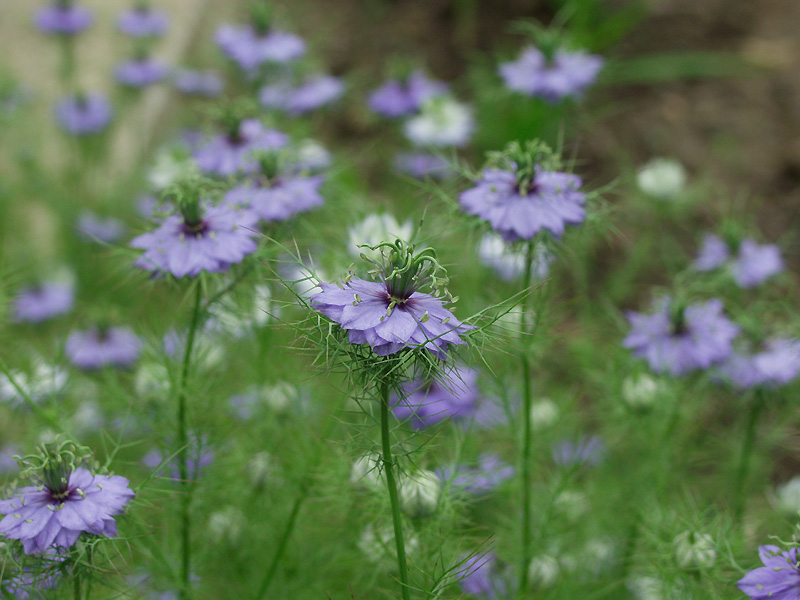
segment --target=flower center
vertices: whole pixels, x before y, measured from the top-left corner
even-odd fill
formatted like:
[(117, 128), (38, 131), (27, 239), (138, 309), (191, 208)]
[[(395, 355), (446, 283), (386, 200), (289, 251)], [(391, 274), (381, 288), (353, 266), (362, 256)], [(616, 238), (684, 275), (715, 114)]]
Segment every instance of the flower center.
[(201, 220), (197, 222), (184, 222), (181, 226), (181, 232), (185, 235), (199, 238), (204, 236), (209, 230), (209, 226), (207, 220)]

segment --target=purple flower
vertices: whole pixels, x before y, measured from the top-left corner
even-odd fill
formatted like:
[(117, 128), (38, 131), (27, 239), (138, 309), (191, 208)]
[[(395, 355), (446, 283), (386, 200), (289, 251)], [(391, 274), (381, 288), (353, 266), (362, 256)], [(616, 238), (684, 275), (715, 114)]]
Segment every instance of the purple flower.
[(338, 77), (321, 75), (310, 78), (293, 90), (286, 104), (286, 110), (291, 114), (297, 115), (309, 112), (338, 100), (344, 94), (344, 85)]
[(18, 463), (12, 456), (19, 454), (19, 453), (16, 447), (12, 445), (8, 445), (0, 449), (0, 475), (5, 475), (16, 472), (18, 469)]
[(800, 340), (794, 339), (775, 339), (768, 342), (763, 351), (750, 355), (734, 353), (719, 367), (719, 371), (723, 378), (739, 388), (747, 388), (763, 385), (770, 387), (774, 387), (788, 384), (796, 378), (800, 372)]
[(444, 482), (449, 482), (453, 489), (470, 493), (476, 495), (485, 495), (505, 481), (513, 478), (515, 471), (514, 467), (506, 463), (495, 454), (483, 454), (479, 457), (477, 466), (471, 467), (463, 465), (448, 466), (440, 470), (441, 478)]
[(579, 439), (577, 442), (565, 440), (558, 443), (553, 446), (552, 453), (554, 461), (559, 465), (563, 467), (572, 467), (584, 465), (595, 466), (600, 463), (604, 456), (605, 452), (605, 445), (601, 438), (597, 436), (592, 436)]
[(603, 57), (577, 52), (557, 51), (550, 61), (541, 51), (534, 47), (527, 47), (516, 61), (504, 63), (499, 66), (499, 72), (508, 88), (532, 96), (539, 97), (548, 102), (554, 103), (566, 97), (577, 97), (582, 95), (586, 88), (594, 82), (603, 64)]
[(65, 482), (55, 478), (46, 478), (42, 485), (25, 487), (16, 490), (12, 498), (0, 502), (0, 512), (6, 515), (0, 522), (0, 532), (8, 538), (21, 540), (24, 550), (28, 554), (45, 552), (52, 546), (70, 548), (82, 533), (116, 538), (117, 530), (113, 516), (121, 513), (124, 507), (134, 496), (126, 478), (119, 476), (94, 475), (85, 468), (77, 468), (68, 475)]
[(67, 35), (74, 35), (82, 32), (91, 26), (94, 20), (92, 12), (87, 8), (73, 4), (65, 4), (61, 2), (56, 2), (51, 5), (40, 9), (35, 16), (35, 23), (40, 32)]
[(324, 200), (318, 191), (325, 178), (322, 174), (309, 177), (278, 177), (265, 181), (260, 178), (248, 184), (244, 184), (233, 188), (225, 195), (224, 202), (232, 206), (244, 206), (249, 208), (259, 219), (267, 221), (280, 221), (285, 220), (298, 213), (307, 211), (323, 204)]
[(459, 579), (458, 584), (463, 592), (474, 597), (496, 600), (507, 597), (508, 587), (498, 570), (495, 553), (486, 553), (486, 554), (463, 557), (459, 569), (453, 574)]
[(796, 600), (800, 595), (800, 570), (798, 566), (797, 547), (785, 552), (773, 544), (759, 547), (759, 555), (764, 566), (755, 569), (747, 573), (737, 584), (740, 590), (750, 596), (751, 600)]
[[(44, 597), (42, 592), (53, 588), (57, 586), (60, 580), (59, 574), (55, 570), (49, 569), (44, 572), (32, 572), (26, 568), (11, 575), (6, 569), (0, 582), (0, 596), (8, 595), (7, 597), (17, 600), (25, 600), (29, 598), (34, 598), (38, 600)], [(53, 554), (53, 563), (64, 559), (59, 555)]]
[(239, 124), (235, 133), (216, 137), (196, 150), (193, 155), (198, 166), (203, 172), (214, 175), (225, 176), (233, 175), (239, 172), (253, 172), (257, 166), (257, 159), (253, 156), (255, 152), (274, 150), (284, 147), (288, 142), (287, 136), (279, 131), (267, 129), (256, 119), (245, 119)]
[(165, 13), (148, 7), (137, 7), (125, 11), (120, 14), (117, 19), (117, 27), (120, 32), (132, 37), (153, 37), (162, 36), (166, 31), (169, 24), (169, 20)]
[(129, 87), (140, 88), (155, 83), (164, 79), (168, 74), (169, 70), (166, 65), (153, 59), (146, 58), (144, 59), (133, 60), (120, 63), (115, 70), (115, 77), (118, 82)]
[(430, 427), (448, 418), (459, 419), (469, 419), (476, 413), (479, 397), (477, 386), (478, 371), (465, 367), (458, 367), (446, 381), (424, 381), (416, 379), (403, 385), (401, 398), (395, 397), (392, 402), (394, 414), (398, 419), (407, 420), (416, 430)]
[(676, 305), (671, 298), (666, 297), (659, 302), (653, 314), (644, 314), (631, 311), (626, 316), (631, 325), (631, 331), (623, 342), (624, 347), (632, 349), (635, 356), (645, 358), (653, 370), (658, 373), (666, 372), (672, 375), (683, 375), (697, 369), (706, 369), (727, 359), (732, 351), (732, 342), (741, 329), (724, 316), (722, 302), (716, 299), (691, 305), (685, 308)]
[(751, 239), (745, 239), (738, 246), (737, 256), (731, 260), (732, 247), (717, 235), (707, 234), (704, 238), (700, 251), (694, 263), (694, 268), (701, 271), (709, 271), (728, 265), (737, 284), (743, 288), (754, 288), (770, 277), (783, 271), (785, 267), (778, 247), (772, 244), (760, 245)]
[[(201, 451), (202, 444), (195, 439), (189, 450), (190, 454), (187, 458), (187, 473), (190, 480), (196, 480), (201, 474), (204, 469), (212, 464), (214, 459), (214, 453), (207, 450)], [(142, 464), (151, 469), (158, 467), (164, 461), (164, 455), (158, 450), (153, 449), (142, 458)], [(181, 478), (177, 458), (169, 463), (170, 471), (170, 478), (179, 481)], [(163, 472), (159, 472), (158, 475), (163, 477)]]
[(505, 170), (486, 169), (475, 187), (461, 193), (459, 200), (463, 211), (484, 218), (507, 241), (527, 240), (544, 229), (559, 237), (564, 233), (566, 225), (577, 225), (585, 219), (585, 195), (579, 191), (582, 179), (572, 174), (543, 170), (537, 166), (533, 179), (521, 189), (517, 173)]
[(399, 170), (412, 176), (419, 179), (430, 177), (439, 179), (443, 178), (453, 171), (448, 161), (441, 157), (436, 155), (422, 152), (412, 152), (410, 153), (402, 153), (396, 156), (395, 161), (395, 167)]
[(17, 322), (27, 322), (38, 323), (70, 312), (74, 303), (74, 288), (72, 284), (52, 281), (25, 288), (18, 293), (13, 302), (13, 319)]
[(444, 83), (429, 79), (422, 71), (416, 71), (404, 82), (393, 79), (387, 82), (371, 94), (368, 100), (368, 104), (373, 111), (383, 116), (391, 118), (406, 116), (417, 112), (426, 101), (437, 96), (441, 96), (447, 93), (448, 89)]
[(270, 30), (262, 34), (258, 32), (251, 26), (236, 26), (225, 24), (217, 30), (215, 38), (217, 44), (225, 55), (239, 66), (243, 71), (253, 71), (266, 62), (286, 63), (297, 59), (304, 55), (306, 50), (305, 42), (300, 37), (290, 33), (274, 30)]
[(103, 218), (89, 211), (83, 211), (79, 216), (77, 220), (77, 229), (83, 238), (90, 240), (95, 240), (109, 244), (116, 242), (125, 234), (125, 226), (121, 221), (112, 217)]
[(224, 83), (221, 77), (215, 71), (204, 71), (198, 70), (180, 69), (173, 75), (173, 84), (182, 94), (203, 96), (208, 98), (212, 98), (220, 95), (224, 88)]
[(68, 337), (65, 348), (66, 353), (70, 361), (80, 369), (89, 370), (97, 369), (107, 366), (112, 366), (124, 368), (132, 365), (138, 360), (142, 345), (137, 336), (128, 327), (111, 327), (101, 328), (95, 327), (84, 331), (74, 331)]
[(341, 328), (349, 331), (350, 344), (369, 344), (375, 354), (382, 356), (391, 355), (406, 348), (423, 347), (443, 360), (449, 345), (465, 344), (457, 334), (473, 327), (462, 324), (450, 311), (445, 308), (441, 299), (415, 290), (398, 294), (389, 281), (371, 282), (356, 278), (343, 285), (322, 283), (318, 284), (323, 291), (311, 297), (311, 306), (319, 312), (340, 324)]
[(189, 218), (175, 214), (167, 217), (155, 231), (138, 236), (131, 241), (131, 247), (146, 250), (134, 264), (146, 270), (168, 272), (178, 278), (197, 276), (201, 271), (216, 272), (226, 271), (232, 264), (238, 263), (258, 248), (254, 238), (257, 218), (252, 212), (240, 210), (224, 205), (207, 207), (199, 218)]
[(112, 108), (107, 99), (98, 93), (93, 93), (86, 95), (76, 95), (63, 98), (55, 107), (55, 116), (58, 123), (66, 132), (77, 135), (82, 135), (98, 133), (107, 128), (112, 118)]

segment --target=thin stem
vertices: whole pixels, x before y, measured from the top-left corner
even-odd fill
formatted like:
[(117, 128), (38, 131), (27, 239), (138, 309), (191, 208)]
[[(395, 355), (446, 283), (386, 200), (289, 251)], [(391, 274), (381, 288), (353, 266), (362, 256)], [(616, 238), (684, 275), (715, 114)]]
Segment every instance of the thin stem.
[(381, 395), (380, 399), (381, 411), (381, 432), (383, 452), (383, 463), (390, 499), (399, 572), (400, 576), (401, 590), (403, 600), (410, 600), (410, 589), (408, 579), (408, 571), (404, 546), (401, 515), (397, 489), (394, 474), (394, 464), (391, 449), (389, 426), (389, 393), (388, 384), (381, 382)]
[(742, 516), (744, 507), (744, 489), (750, 465), (750, 458), (753, 449), (755, 438), (755, 434), (758, 418), (764, 407), (764, 400), (762, 390), (756, 390), (752, 403), (748, 417), (747, 426), (741, 452), (740, 459), (735, 482), (735, 493), (734, 518), (735, 522), (739, 522)]
[(81, 580), (80, 576), (73, 571), (73, 596), (75, 600), (83, 600), (81, 593)]
[[(519, 463), (521, 494), (521, 551), (520, 560), (518, 594), (523, 597), (528, 587), (528, 569), (531, 558), (530, 469), (531, 437), (531, 426), (530, 417), (532, 400), (531, 395), (530, 366), (527, 337), (530, 333), (531, 325), (528, 318), (528, 299), (525, 295), (521, 320), (521, 360), (523, 380), (522, 441)], [(523, 288), (524, 293), (530, 288), (533, 259), (534, 243), (531, 239), (527, 244)]]
[(189, 477), (188, 458), (187, 403), (186, 386), (190, 368), (192, 352), (200, 315), (200, 306), (202, 291), (201, 285), (197, 282), (195, 300), (190, 327), (187, 339), (178, 393), (178, 426), (179, 470), (183, 495), (181, 511), (181, 550), (182, 554), (180, 600), (187, 600), (191, 598), (190, 576), (191, 562), (191, 524), (190, 515), (191, 495), (193, 484)]

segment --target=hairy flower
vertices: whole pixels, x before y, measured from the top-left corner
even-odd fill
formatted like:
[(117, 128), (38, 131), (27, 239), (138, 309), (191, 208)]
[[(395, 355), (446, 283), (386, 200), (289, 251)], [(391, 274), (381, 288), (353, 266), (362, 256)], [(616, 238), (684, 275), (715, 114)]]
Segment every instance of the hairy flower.
[(524, 49), (517, 60), (500, 64), (499, 69), (500, 74), (509, 89), (532, 96), (539, 97), (548, 102), (554, 103), (566, 97), (579, 97), (595, 80), (603, 64), (601, 57), (580, 52), (556, 51), (550, 60), (538, 49), (532, 46)]
[(85, 95), (74, 95), (63, 98), (55, 107), (55, 116), (58, 123), (66, 132), (76, 135), (84, 135), (102, 132), (110, 124), (113, 114), (112, 107), (105, 97), (97, 93)]
[(169, 24), (169, 20), (166, 14), (161, 11), (148, 7), (144, 6), (130, 9), (119, 14), (116, 22), (118, 30), (124, 34), (133, 37), (153, 37), (162, 36), (166, 31)]
[(108, 366), (112, 366), (124, 368), (132, 366), (138, 359), (141, 351), (142, 343), (134, 333), (127, 327), (111, 327), (101, 328), (95, 327), (84, 331), (73, 331), (68, 337), (65, 348), (68, 359), (80, 369), (89, 370), (97, 369)]
[(36, 13), (35, 20), (36, 27), (42, 32), (66, 35), (74, 35), (82, 32), (90, 27), (94, 21), (94, 17), (90, 9), (71, 3), (56, 2), (41, 9)]
[(74, 304), (74, 286), (68, 282), (49, 281), (22, 289), (17, 294), (13, 302), (13, 320), (17, 322), (25, 322), (38, 323), (70, 312)]
[(241, 172), (249, 173), (255, 171), (258, 163), (253, 153), (261, 151), (269, 151), (283, 148), (288, 142), (288, 137), (281, 132), (275, 130), (267, 129), (257, 119), (245, 119), (240, 122), (234, 132), (216, 137), (196, 150), (193, 156), (199, 168), (205, 173), (222, 176), (229, 176)]
[[(743, 288), (754, 288), (772, 276), (783, 271), (785, 267), (778, 246), (771, 244), (760, 245), (751, 239), (745, 239), (735, 248), (716, 235), (708, 234), (704, 237), (702, 246), (694, 264), (695, 269), (702, 271), (708, 271), (727, 266), (737, 284)], [(736, 252), (736, 256), (731, 258), (732, 252)]]
[(764, 566), (755, 569), (749, 572), (737, 582), (737, 587), (753, 600), (794, 600), (800, 596), (800, 568), (798, 568), (798, 557), (797, 548), (792, 548), (787, 551), (782, 551), (779, 547), (772, 545), (766, 545), (759, 548), (759, 556)]

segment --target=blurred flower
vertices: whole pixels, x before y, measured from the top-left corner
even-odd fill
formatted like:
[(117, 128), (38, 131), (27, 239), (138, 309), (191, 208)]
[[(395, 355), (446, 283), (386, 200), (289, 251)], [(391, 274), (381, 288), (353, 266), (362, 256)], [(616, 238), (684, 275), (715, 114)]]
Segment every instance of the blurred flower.
[(698, 256), (694, 264), (694, 268), (701, 271), (713, 270), (728, 264), (736, 283), (743, 288), (754, 288), (770, 277), (783, 271), (785, 267), (777, 246), (772, 244), (758, 245), (753, 239), (744, 239), (738, 246), (738, 253), (735, 259), (730, 259), (730, 253), (735, 250), (719, 237), (712, 234), (706, 234)]
[(73, 308), (75, 295), (74, 286), (71, 282), (48, 281), (19, 290), (13, 301), (13, 321), (18, 322), (25, 322), (38, 323), (70, 312)]
[(636, 177), (636, 182), (640, 190), (650, 196), (665, 200), (673, 198), (682, 192), (686, 185), (687, 175), (683, 166), (677, 160), (666, 158), (657, 158), (650, 161), (639, 170)]
[(65, 349), (66, 354), (71, 363), (80, 369), (91, 370), (109, 366), (124, 368), (132, 366), (139, 359), (142, 343), (128, 327), (94, 327), (84, 331), (73, 331), (67, 339)]
[[(30, 598), (41, 600), (43, 590), (49, 590), (57, 586), (61, 579), (58, 572), (49, 568), (42, 572), (23, 569), (12, 573), (7, 565), (4, 570), (3, 577), (0, 581), (0, 596), (11, 598), (15, 600), (26, 600)], [(60, 559), (59, 555), (53, 554), (53, 563)]]
[(382, 470), (382, 459), (378, 454), (370, 453), (356, 459), (351, 467), (350, 480), (353, 485), (362, 487), (374, 490), (383, 489), (385, 485)]
[[(501, 235), (493, 232), (487, 232), (481, 239), (478, 252), (481, 263), (493, 269), (500, 278), (506, 281), (511, 281), (522, 276), (525, 270), (526, 257), (524, 249), (514, 249), (505, 241)], [(549, 275), (550, 265), (556, 258), (542, 242), (534, 245), (533, 260), (531, 267), (531, 276), (534, 281), (545, 279)]]
[(471, 419), (475, 414), (479, 398), (477, 387), (478, 372), (467, 367), (458, 366), (446, 374), (446, 378), (440, 381), (435, 379), (427, 381), (419, 379), (415, 379), (402, 385), (400, 398), (394, 396), (391, 402), (394, 414), (398, 419), (406, 421), (417, 430), (429, 427), (448, 419)]
[[(381, 526), (376, 523), (365, 528), (360, 535), (357, 545), (369, 562), (387, 568), (396, 568), (396, 547), (394, 539), (394, 529), (390, 526)], [(419, 538), (411, 532), (405, 539), (405, 548), (407, 556), (413, 555), (419, 551)]]
[(404, 82), (394, 79), (390, 80), (373, 92), (368, 99), (368, 103), (371, 109), (378, 114), (391, 118), (410, 115), (420, 110), (423, 104), (429, 100), (447, 93), (447, 87), (444, 83), (430, 79), (421, 71), (416, 71)]
[(448, 97), (444, 96), (434, 98), (427, 101), (422, 105), (421, 112), (407, 121), (404, 126), (404, 132), (407, 138), (414, 144), (420, 146), (463, 146), (468, 143), (475, 126), (471, 107)]
[(122, 238), (125, 232), (125, 226), (122, 221), (112, 217), (104, 218), (88, 210), (84, 210), (79, 215), (77, 221), (77, 229), (79, 233), (84, 239), (95, 240), (108, 244), (112, 244)]
[(272, 29), (265, 32), (258, 32), (250, 25), (238, 26), (224, 24), (217, 29), (215, 37), (216, 42), (223, 54), (238, 65), (243, 71), (253, 71), (263, 64), (268, 62), (285, 63), (295, 60), (303, 56), (306, 51), (306, 45), (302, 38), (293, 34)]
[(275, 471), (275, 463), (274, 458), (267, 452), (264, 451), (254, 454), (247, 464), (247, 472), (252, 486), (258, 489), (263, 488)]
[(516, 61), (502, 63), (499, 67), (499, 72), (508, 88), (531, 96), (539, 97), (552, 104), (566, 97), (578, 97), (595, 81), (604, 61), (600, 56), (587, 54), (583, 52), (556, 51), (551, 59), (547, 57), (538, 49), (532, 46), (524, 49)]
[(363, 254), (372, 259), (376, 260), (380, 258), (380, 251), (367, 248), (361, 248), (358, 246), (376, 246), (382, 242), (388, 242), (398, 238), (407, 242), (413, 237), (413, 224), (409, 221), (400, 224), (394, 216), (388, 213), (372, 213), (359, 222), (348, 228), (349, 243), (348, 248), (350, 255), (356, 258)]
[(60, 126), (68, 133), (76, 135), (84, 135), (98, 133), (106, 129), (111, 121), (113, 112), (110, 104), (106, 98), (97, 92), (86, 95), (76, 95), (68, 96), (59, 101), (55, 108), (55, 117)]
[(700, 569), (702, 570), (711, 568), (716, 560), (716, 554), (715, 545), (710, 535), (691, 531), (684, 531), (676, 536), (673, 541), (673, 547), (676, 560), (679, 567), (683, 569)]
[(208, 310), (209, 318), (206, 325), (206, 332), (241, 338), (251, 336), (261, 328), (265, 327), (270, 320), (273, 309), (271, 302), (271, 289), (265, 285), (256, 285), (251, 297), (238, 303), (230, 294), (215, 303)]
[(336, 77), (323, 75), (318, 75), (308, 79), (296, 87), (281, 82), (264, 86), (259, 93), (260, 103), (266, 108), (283, 110), (293, 115), (304, 114), (336, 101), (344, 94), (344, 86), (340, 79)]
[(136, 59), (119, 63), (115, 70), (115, 78), (121, 84), (134, 88), (143, 87), (161, 81), (167, 77), (169, 70), (166, 65), (156, 60), (148, 58)]
[(531, 404), (530, 411), (531, 430), (536, 431), (540, 431), (546, 429), (555, 424), (559, 417), (559, 410), (557, 405), (550, 398), (543, 398)]
[(506, 170), (486, 169), (475, 187), (461, 193), (459, 200), (463, 211), (484, 218), (508, 242), (519, 240), (528, 240), (541, 231), (546, 230), (557, 236), (564, 234), (566, 225), (577, 225), (585, 219), (585, 195), (579, 191), (582, 179), (572, 174), (544, 170), (537, 165), (532, 180), (522, 177), (522, 183), (527, 187), (520, 187), (520, 173)]
[(173, 84), (177, 90), (184, 94), (202, 96), (208, 98), (213, 98), (219, 96), (224, 89), (224, 81), (215, 71), (205, 70), (178, 69), (173, 76)]
[(229, 546), (236, 546), (239, 542), (246, 523), (245, 517), (241, 510), (233, 506), (228, 506), (220, 510), (214, 512), (209, 516), (208, 525), (209, 536), (214, 544), (218, 544), (223, 543)]
[(80, 435), (98, 431), (102, 426), (104, 421), (103, 416), (98, 403), (93, 400), (87, 399), (81, 401), (71, 420), (74, 432)]
[(622, 343), (625, 347), (633, 350), (635, 356), (646, 359), (652, 369), (658, 373), (666, 372), (672, 375), (683, 375), (697, 369), (706, 369), (727, 359), (732, 351), (732, 342), (741, 329), (723, 315), (723, 303), (719, 300), (713, 300), (684, 307), (666, 296), (656, 304), (656, 311), (652, 314), (644, 314), (631, 311), (626, 316), (631, 325), (631, 331)]
[(454, 171), (448, 161), (441, 157), (434, 154), (419, 152), (399, 153), (395, 158), (394, 164), (396, 169), (413, 177), (420, 179), (428, 177), (439, 179), (445, 178), (449, 174)]
[(147, 182), (155, 192), (161, 192), (183, 179), (189, 179), (199, 174), (197, 166), (182, 148), (164, 148), (158, 149), (152, 165), (147, 173)]
[(645, 373), (629, 376), (624, 379), (622, 383), (621, 390), (622, 399), (631, 409), (638, 410), (644, 410), (652, 407), (658, 397), (663, 391), (663, 385), (653, 377)]
[(666, 586), (662, 580), (648, 576), (637, 576), (631, 578), (627, 583), (627, 587), (636, 600), (665, 600), (664, 594)]
[(299, 172), (307, 171), (314, 172), (320, 171), (330, 166), (332, 162), (331, 154), (323, 145), (312, 139), (305, 139), (298, 143), (288, 162), (292, 170)]
[(133, 37), (155, 37), (162, 36), (166, 31), (169, 24), (169, 20), (166, 14), (161, 11), (152, 8), (148, 6), (138, 6), (121, 12), (116, 21), (118, 30), (124, 34)]
[(325, 175), (304, 176), (300, 175), (294, 176), (279, 176), (269, 179), (261, 177), (254, 179), (247, 183), (235, 187), (226, 193), (224, 202), (233, 206), (244, 206), (251, 210), (259, 219), (270, 222), (286, 220), (298, 213), (305, 212), (323, 204), (325, 200), (318, 191), (325, 179)]
[[(58, 366), (50, 364), (38, 358), (34, 360), (30, 374), (17, 371), (11, 371), (14, 381), (25, 393), (32, 402), (39, 403), (60, 396), (66, 387), (69, 376), (66, 370)], [(24, 399), (22, 395), (6, 374), (0, 374), (0, 398), (15, 407), (24, 406)]]
[(747, 573), (742, 579), (737, 582), (737, 587), (753, 600), (792, 600), (800, 595), (800, 570), (798, 566), (797, 547), (784, 552), (779, 547), (772, 545), (766, 545), (759, 548), (759, 555), (764, 566), (755, 569)]
[(240, 172), (251, 173), (257, 169), (258, 163), (254, 153), (261, 151), (269, 151), (283, 148), (288, 142), (288, 137), (283, 133), (276, 130), (266, 129), (261, 122), (255, 119), (244, 119), (238, 125), (235, 132), (218, 136), (194, 151), (193, 155), (196, 162), (201, 171), (208, 174), (226, 177)]
[(74, 4), (57, 0), (49, 6), (39, 9), (35, 17), (35, 24), (42, 33), (52, 33), (66, 35), (74, 35), (82, 32), (90, 27), (94, 21), (94, 17), (90, 9)]
[(442, 488), (441, 482), (437, 474), (428, 470), (421, 470), (401, 477), (399, 484), (399, 497), (401, 506), (406, 513), (413, 517), (419, 518), (431, 515), (436, 511), (441, 494)]
[(800, 476), (795, 476), (787, 482), (778, 485), (773, 498), (773, 502), (778, 510), (788, 516), (797, 517), (800, 512)]
[(12, 457), (19, 454), (17, 447), (13, 445), (6, 445), (0, 449), (0, 476), (9, 475), (7, 474), (15, 473), (19, 468), (17, 461)]
[[(187, 462), (187, 475), (190, 481), (199, 478), (205, 468), (212, 464), (214, 460), (214, 456), (213, 452), (205, 448), (204, 440), (199, 440), (195, 437), (190, 443), (186, 451), (188, 453)], [(154, 469), (161, 465), (165, 458), (164, 454), (157, 449), (153, 449), (143, 456), (141, 460), (142, 464), (150, 469)], [(170, 468), (170, 478), (177, 481), (181, 480), (180, 470), (177, 457), (171, 460), (168, 464)], [(157, 474), (163, 477), (163, 470)]]
[(586, 465), (589, 466), (595, 466), (603, 460), (606, 450), (603, 440), (597, 436), (581, 437), (577, 442), (568, 440), (564, 440), (553, 445), (552, 453), (554, 461), (560, 466), (568, 468)]
[(459, 566), (453, 572), (458, 579), (459, 586), (464, 593), (479, 598), (485, 598), (491, 600), (498, 600), (508, 597), (509, 588), (504, 578), (498, 568), (495, 554), (491, 552), (462, 557)]
[(256, 417), (264, 408), (268, 408), (277, 413), (284, 413), (300, 400), (300, 394), (296, 387), (287, 382), (279, 382), (273, 385), (252, 386), (243, 393), (233, 395), (228, 400), (233, 414), (238, 418), (245, 421)]
[(555, 557), (543, 554), (532, 559), (528, 567), (528, 575), (529, 579), (534, 586), (540, 589), (550, 588), (555, 584), (560, 574), (561, 569), (558, 561)]
[(497, 455), (486, 453), (479, 456), (477, 465), (473, 467), (459, 465), (444, 467), (440, 472), (442, 482), (449, 482), (452, 490), (468, 492), (477, 495), (487, 494), (503, 482), (514, 477), (515, 469), (500, 459)]
[(800, 372), (800, 339), (774, 339), (767, 342), (762, 351), (749, 355), (734, 352), (720, 365), (718, 370), (723, 378), (739, 388), (747, 388), (762, 385), (769, 387), (774, 387), (786, 385), (795, 379)]

